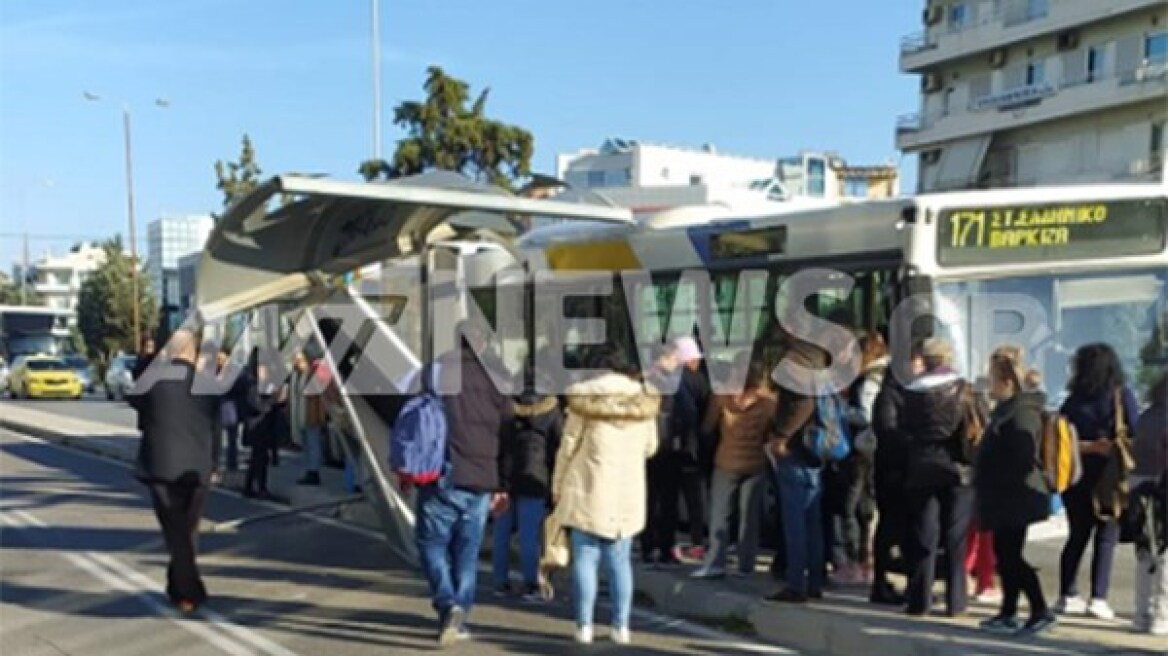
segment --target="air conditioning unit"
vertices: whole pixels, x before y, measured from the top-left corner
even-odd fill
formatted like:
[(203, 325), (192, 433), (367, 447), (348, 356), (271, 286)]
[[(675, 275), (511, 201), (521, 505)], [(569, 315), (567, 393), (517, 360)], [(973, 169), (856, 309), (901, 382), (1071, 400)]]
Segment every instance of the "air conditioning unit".
[(922, 78), (922, 91), (925, 93), (934, 93), (941, 90), (943, 83), (942, 76), (938, 73), (926, 73)]
[(1080, 34), (1078, 30), (1069, 30), (1059, 34), (1057, 38), (1057, 47), (1059, 51), (1075, 50), (1079, 45), (1080, 41)]
[(999, 69), (1006, 65), (1008, 58), (1008, 51), (1004, 48), (999, 48), (992, 51), (989, 58), (989, 63), (992, 68)]
[(939, 5), (933, 5), (924, 10), (922, 19), (924, 24), (928, 26), (932, 26), (941, 22), (944, 17), (944, 8)]
[(921, 158), (922, 163), (928, 165), (935, 164), (940, 160), (941, 154), (941, 149), (931, 149), (931, 150), (922, 151)]

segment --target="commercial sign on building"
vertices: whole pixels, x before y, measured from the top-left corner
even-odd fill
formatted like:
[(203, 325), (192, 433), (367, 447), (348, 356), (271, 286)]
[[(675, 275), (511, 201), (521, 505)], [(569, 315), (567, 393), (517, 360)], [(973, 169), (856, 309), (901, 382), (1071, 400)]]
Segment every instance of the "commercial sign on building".
[(1057, 92), (1054, 86), (1048, 83), (1043, 83), (1016, 88), (993, 94), (983, 96), (972, 101), (971, 106), (974, 111), (981, 111), (991, 109), (1006, 109), (1040, 100), (1053, 95)]

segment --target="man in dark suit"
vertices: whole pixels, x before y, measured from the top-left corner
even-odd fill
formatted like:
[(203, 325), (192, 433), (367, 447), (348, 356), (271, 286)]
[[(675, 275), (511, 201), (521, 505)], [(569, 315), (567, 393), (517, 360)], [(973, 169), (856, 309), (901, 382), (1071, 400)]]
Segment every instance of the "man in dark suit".
[(155, 373), (137, 382), (127, 400), (138, 412), (142, 431), (135, 474), (149, 489), (170, 558), (168, 569), (167, 595), (183, 613), (192, 613), (208, 597), (196, 564), (198, 526), (209, 487), (217, 478), (219, 420), (218, 413), (220, 400), (217, 381), (195, 368), (199, 338), (190, 330), (180, 329), (171, 338)]

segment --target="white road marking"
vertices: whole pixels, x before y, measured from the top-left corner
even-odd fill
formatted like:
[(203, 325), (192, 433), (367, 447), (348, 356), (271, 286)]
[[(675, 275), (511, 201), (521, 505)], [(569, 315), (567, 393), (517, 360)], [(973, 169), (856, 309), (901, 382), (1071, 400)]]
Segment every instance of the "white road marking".
[[(743, 641), (737, 636), (715, 630), (690, 621), (661, 614), (641, 608), (633, 608), (633, 615), (646, 624), (669, 629), (680, 634), (703, 640), (720, 641), (723, 648), (745, 652), (775, 654), (796, 654), (791, 650), (761, 642)], [(118, 459), (69, 447), (8, 429), (2, 431), (24, 441), (41, 445), (123, 468), (130, 468), (129, 464)], [(308, 513), (300, 516), (313, 522), (387, 543), (384, 535), (376, 531), (312, 513)], [(268, 501), (251, 499), (249, 503), (279, 510), (287, 510), (287, 506)], [(212, 487), (211, 492), (218, 494), (243, 499), (242, 495), (234, 491)], [(480, 564), (480, 571), (489, 571), (489, 566)]]
[[(145, 575), (107, 554), (89, 551), (89, 552), (61, 554), (73, 564), (111, 587), (131, 594), (148, 605), (156, 613), (170, 620), (182, 628), (202, 638), (223, 652), (238, 656), (255, 656), (256, 652), (249, 647), (271, 656), (299, 656), (291, 651), (250, 629), (233, 623), (219, 614), (207, 608), (198, 609), (197, 613), (218, 632), (203, 623), (184, 618), (181, 614), (157, 601), (156, 594), (164, 593), (162, 586)], [(16, 528), (28, 527), (49, 528), (48, 524), (31, 514), (19, 509), (0, 510), (0, 522)]]

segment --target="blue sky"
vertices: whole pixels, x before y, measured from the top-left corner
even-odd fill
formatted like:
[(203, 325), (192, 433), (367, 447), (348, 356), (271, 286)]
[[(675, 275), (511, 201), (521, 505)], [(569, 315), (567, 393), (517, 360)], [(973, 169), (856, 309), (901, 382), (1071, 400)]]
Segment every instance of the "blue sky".
[[(295, 170), (356, 179), (356, 165), (372, 152), (369, 0), (186, 0), (177, 3), (154, 0), (3, 0), (0, 17), (0, 268), (19, 258), (22, 243), (8, 234), (105, 237), (124, 230), (126, 210), (120, 110), (123, 100), (133, 108), (135, 182), (141, 247), (146, 223), (159, 215), (215, 211), (220, 203), (211, 164), (236, 156), (242, 133), (250, 133), (266, 174)], [(536, 137), (535, 169), (551, 173), (556, 153), (597, 145), (608, 135), (692, 146), (712, 141), (722, 152), (767, 157), (792, 154), (800, 149), (834, 149), (860, 164), (894, 158), (894, 117), (916, 107), (916, 80), (896, 72), (899, 36), (918, 29), (921, 2), (734, 0), (730, 2), (599, 0), (585, 2), (433, 0), (381, 0), (385, 153), (390, 153), (399, 134), (390, 123), (395, 103), (420, 96), (425, 67), (437, 63), (476, 88), (491, 86), (490, 114), (530, 129)], [(70, 242), (35, 237), (30, 245), (34, 256), (50, 247), (62, 251)], [(85, 89), (102, 95), (101, 103), (83, 101)], [(156, 96), (171, 100), (169, 110), (153, 106)]]

